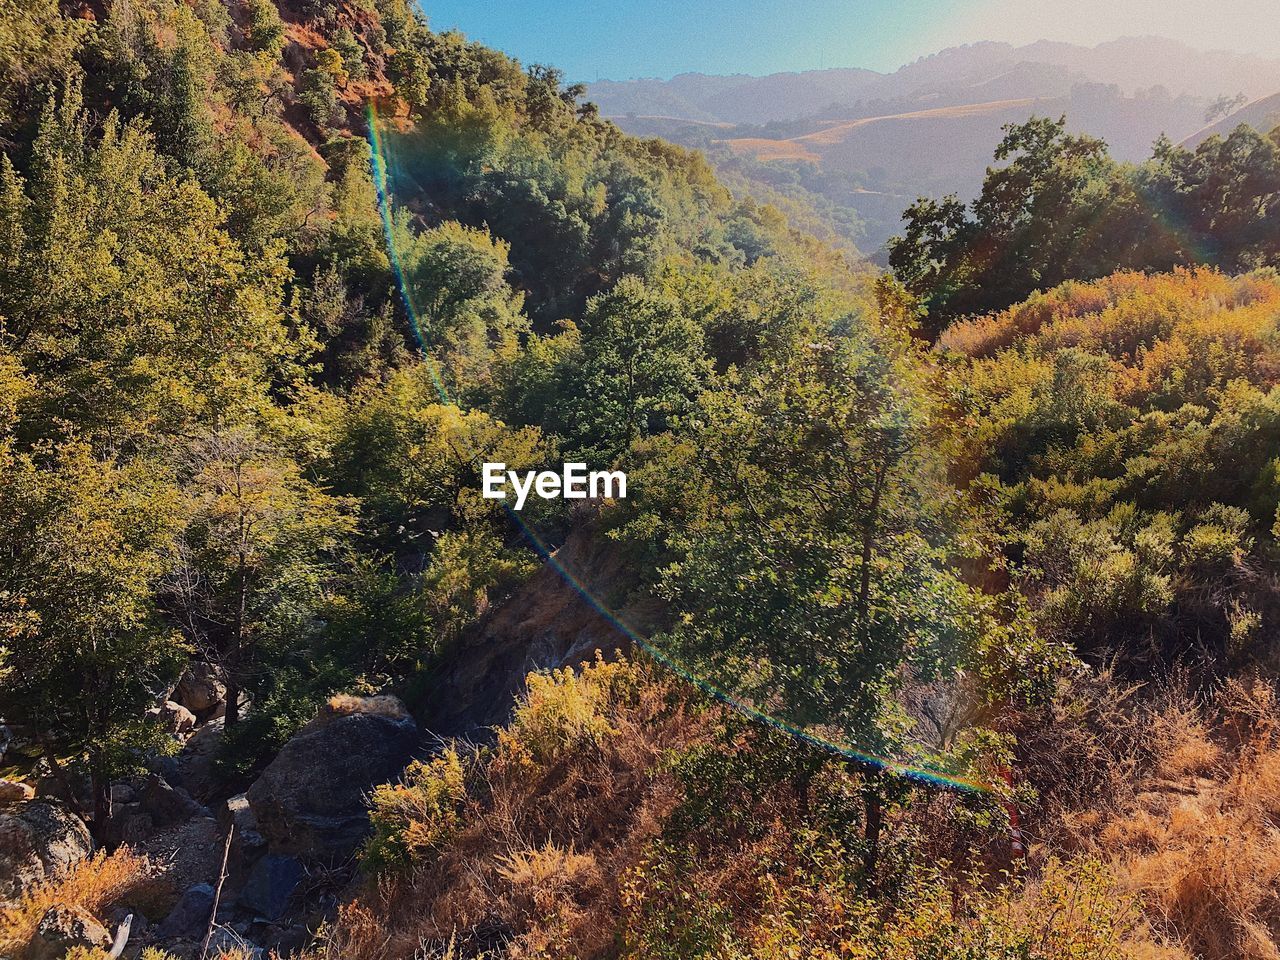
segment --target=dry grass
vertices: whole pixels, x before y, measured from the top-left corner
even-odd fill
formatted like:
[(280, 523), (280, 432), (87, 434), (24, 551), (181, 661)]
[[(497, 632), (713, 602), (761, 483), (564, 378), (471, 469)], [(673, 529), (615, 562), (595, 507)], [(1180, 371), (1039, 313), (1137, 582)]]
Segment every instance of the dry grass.
[(108, 854), (101, 852), (79, 863), (66, 878), (26, 892), (15, 907), (0, 911), (0, 956), (21, 958), (45, 913), (55, 905), (78, 907), (101, 919), (108, 909), (152, 882), (155, 876), (150, 861), (125, 847)]
[(1156, 940), (1201, 960), (1280, 960), (1280, 744), (1277, 740), (1276, 692), (1266, 681), (1230, 681), (1207, 701), (1186, 694), (1185, 677), (1144, 700), (1132, 697), (1110, 722), (1099, 722), (1096, 703), (1070, 720), (1081, 737), (1113, 731), (1110, 742), (1094, 745), (1093, 765), (1104, 771), (1125, 770), (1127, 776), (1101, 779), (1079, 774), (1085, 784), (1108, 784), (1091, 799), (1085, 794), (1061, 794), (1042, 811), (1053, 824), (1042, 822), (1040, 855), (1054, 848), (1084, 851), (1107, 859), (1124, 889), (1136, 896)]
[(595, 661), (575, 676), (570, 671), (538, 676), (491, 756), (476, 763), (458, 827), (447, 843), (413, 871), (388, 874), (345, 907), (312, 960), (389, 960), (456, 953), (470, 957), (501, 945), (505, 957), (597, 955), (610, 944), (621, 912), (621, 881), (626, 865), (638, 862), (658, 833), (676, 798), (671, 776), (658, 772), (660, 755), (686, 748), (699, 731), (669, 687), (632, 664)]

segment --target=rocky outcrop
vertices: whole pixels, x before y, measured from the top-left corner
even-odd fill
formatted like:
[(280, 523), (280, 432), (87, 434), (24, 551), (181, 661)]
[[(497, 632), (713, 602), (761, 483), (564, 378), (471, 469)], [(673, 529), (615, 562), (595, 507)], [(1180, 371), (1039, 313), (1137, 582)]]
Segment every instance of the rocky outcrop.
[(30, 960), (63, 960), (71, 949), (77, 947), (100, 949), (110, 945), (111, 938), (107, 930), (88, 912), (79, 907), (55, 906), (46, 912), (40, 921), (35, 935), (27, 951)]
[(170, 699), (193, 713), (200, 721), (206, 721), (222, 715), (225, 705), (226, 687), (216, 667), (206, 662), (196, 661), (190, 664), (180, 679)]
[(73, 866), (92, 852), (93, 844), (85, 823), (62, 804), (51, 800), (41, 799), (0, 809), (0, 901), (15, 899), (21, 892), (33, 885), (62, 878)]
[(295, 855), (310, 861), (336, 863), (350, 856), (369, 831), (366, 803), (371, 788), (399, 776), (418, 746), (418, 729), (402, 704), (393, 697), (338, 697), (291, 738), (246, 793), (248, 804), (273, 853)]

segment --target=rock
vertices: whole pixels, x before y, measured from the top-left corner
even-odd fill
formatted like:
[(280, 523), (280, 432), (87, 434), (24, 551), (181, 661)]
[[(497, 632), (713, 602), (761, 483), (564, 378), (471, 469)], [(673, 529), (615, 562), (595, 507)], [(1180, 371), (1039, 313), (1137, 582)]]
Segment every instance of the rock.
[(171, 758), (176, 772), (176, 777), (165, 776), (170, 783), (183, 786), (193, 797), (208, 802), (219, 790), (219, 779), (215, 772), (215, 764), (224, 734), (224, 720), (219, 718), (210, 721), (199, 727), (186, 743), (176, 758)]
[(134, 788), (130, 784), (122, 782), (112, 783), (110, 790), (110, 797), (112, 804), (116, 806), (133, 803), (137, 798), (137, 794)]
[(289, 740), (246, 793), (248, 803), (273, 852), (295, 854), (309, 860), (332, 862), (348, 858), (370, 830), (365, 800), (372, 788), (401, 774), (418, 744), (418, 729), (399, 700), (392, 697), (338, 697)]
[(49, 909), (41, 919), (27, 952), (29, 960), (62, 960), (73, 947), (100, 948), (110, 945), (111, 939), (106, 929), (86, 911), (78, 907), (56, 906)]
[(208, 720), (225, 708), (226, 689), (216, 668), (207, 662), (196, 661), (191, 663), (181, 678), (172, 696), (172, 700), (186, 708), (202, 720)]
[(28, 784), (18, 781), (0, 779), (0, 804), (6, 804), (26, 801), (32, 799), (35, 794), (34, 788)]
[(172, 701), (167, 701), (161, 705), (147, 711), (148, 716), (157, 718), (167, 732), (177, 736), (183, 735), (193, 730), (196, 725), (196, 716), (187, 707)]
[(194, 800), (186, 790), (169, 785), (163, 778), (153, 774), (147, 777), (142, 786), (140, 795), (143, 811), (149, 815), (157, 826), (168, 826), (184, 822), (198, 816), (210, 816), (209, 810)]
[[(136, 810), (128, 810), (118, 815), (118, 829), (121, 842), (132, 846), (136, 846), (148, 838), (155, 830), (155, 823), (150, 815)], [(130, 804), (130, 808), (137, 808), (138, 804)]]
[(259, 831), (257, 821), (245, 795), (240, 794), (229, 799), (219, 818), (224, 830), (234, 827), (234, 832), (229, 859), (229, 871), (232, 876), (242, 876), (252, 863), (258, 859), (266, 850), (266, 840)]
[(0, 723), (0, 760), (3, 760), (11, 746), (14, 738), (11, 729), (6, 725)]
[(198, 939), (203, 937), (207, 929), (214, 902), (214, 889), (210, 884), (200, 883), (185, 890), (168, 914), (160, 923), (157, 929), (157, 936), (161, 939), (181, 938)]
[(259, 860), (250, 872), (239, 898), (241, 904), (267, 920), (278, 920), (284, 913), (293, 894), (305, 876), (303, 865), (296, 857), (276, 854), (268, 854)]
[(73, 866), (93, 851), (93, 844), (86, 824), (61, 804), (47, 798), (0, 809), (0, 901), (16, 898), (21, 892), (38, 883), (59, 879), (67, 874)]

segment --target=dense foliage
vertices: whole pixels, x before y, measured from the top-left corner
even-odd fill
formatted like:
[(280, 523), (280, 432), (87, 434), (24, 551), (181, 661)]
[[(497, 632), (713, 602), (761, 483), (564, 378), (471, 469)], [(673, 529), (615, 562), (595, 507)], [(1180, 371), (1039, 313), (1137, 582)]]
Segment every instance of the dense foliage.
[[(978, 201), (920, 201), (893, 252), (894, 281), (796, 229), (776, 207), (733, 197), (698, 154), (622, 135), (551, 68), (523, 65), (453, 32), (435, 32), (406, 0), (338, 4), (136, 0), (75, 17), (41, 0), (0, 5), (0, 715), (54, 779), (91, 785), (87, 814), (99, 839), (112, 841), (110, 783), (173, 745), (151, 714), (189, 662), (205, 662), (227, 682), (219, 784), (232, 795), (332, 693), (395, 691), (424, 713), (443, 671), (540, 566), (527, 538), (591, 540), (617, 571), (608, 601), (647, 603), (656, 646), (729, 698), (769, 711), (772, 728), (710, 704), (641, 657), (532, 676), (509, 724), (488, 748), (446, 747), (374, 792), (365, 867), (381, 884), (354, 898), (326, 934), (331, 958), (496, 950), (480, 933), (498, 917), (506, 956), (1017, 958), (1234, 956), (1273, 902), (1255, 886), (1204, 903), (1100, 857), (1162, 785), (1198, 776), (1227, 801), (1274, 813), (1274, 697), (1228, 674), (1272, 669), (1280, 485), (1278, 143), (1247, 128), (1189, 151), (1162, 142), (1143, 167), (1116, 165), (1103, 144), (1040, 118), (1009, 130)], [(482, 462), (535, 470), (569, 458), (631, 471), (629, 499), (579, 508), (532, 500), (519, 524), (479, 492)], [(66, 888), (100, 911), (140, 867), (125, 853), (93, 861)], [(1002, 876), (1013, 800), (1040, 817), (1031, 877)], [(1124, 709), (1130, 692), (1105, 672), (1216, 692)], [(1165, 841), (1191, 877), (1208, 841), (1190, 834)], [(931, 792), (872, 754), (930, 769), (948, 789)], [(54, 888), (25, 899), (7, 936), (18, 942)], [(1095, 805), (1117, 769), (1134, 773), (1132, 793)], [(1249, 860), (1263, 862), (1269, 833), (1245, 821)], [(1193, 939), (1197, 903), (1226, 948)], [(1227, 780), (1235, 762), (1263, 787)]]
[(897, 277), (928, 306), (935, 330), (954, 317), (997, 310), (1068, 280), (1097, 279), (1119, 270), (1167, 271), (1177, 266), (1210, 265), (1232, 273), (1280, 263), (1280, 243), (1273, 223), (1280, 196), (1280, 135), (1267, 136), (1242, 125), (1227, 137), (1211, 136), (1192, 151), (1161, 139), (1150, 162), (1135, 167), (1115, 162), (1100, 139), (1066, 133), (1066, 122), (1034, 117), (1024, 125), (1008, 127), (994, 158), (1005, 165), (989, 169), (980, 197), (969, 206), (957, 198), (922, 199), (907, 210), (905, 234), (890, 243), (890, 262)]

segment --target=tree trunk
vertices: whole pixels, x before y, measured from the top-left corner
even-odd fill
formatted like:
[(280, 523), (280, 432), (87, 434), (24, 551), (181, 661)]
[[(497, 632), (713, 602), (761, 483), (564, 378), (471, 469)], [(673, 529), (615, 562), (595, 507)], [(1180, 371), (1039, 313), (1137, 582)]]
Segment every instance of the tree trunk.
[(882, 778), (881, 772), (877, 769), (868, 767), (864, 771), (864, 780), (862, 790), (864, 809), (864, 842), (863, 867), (868, 883), (871, 887), (875, 887), (880, 837), (883, 827), (883, 802), (881, 794)]
[(870, 625), (869, 620), (869, 598), (871, 579), (871, 568), (877, 531), (880, 507), (888, 471), (888, 456), (878, 467), (864, 528), (860, 562), (860, 577), (858, 607), (858, 621), (859, 639), (865, 645), (869, 638)]
[(84, 811), (74, 788), (67, 776), (64, 769), (58, 760), (52, 744), (48, 741), (41, 739), (45, 757), (49, 763), (52, 775), (64, 793), (66, 801), (77, 814), (83, 816)]

